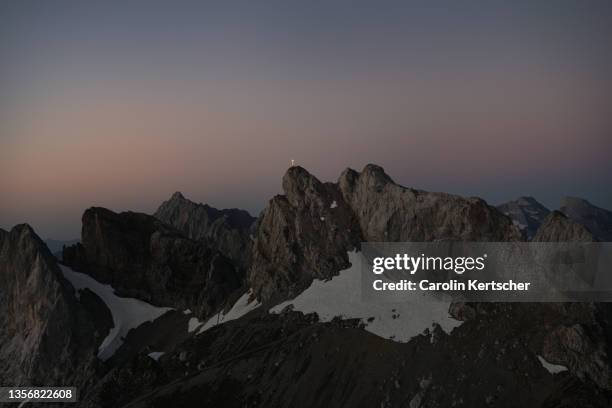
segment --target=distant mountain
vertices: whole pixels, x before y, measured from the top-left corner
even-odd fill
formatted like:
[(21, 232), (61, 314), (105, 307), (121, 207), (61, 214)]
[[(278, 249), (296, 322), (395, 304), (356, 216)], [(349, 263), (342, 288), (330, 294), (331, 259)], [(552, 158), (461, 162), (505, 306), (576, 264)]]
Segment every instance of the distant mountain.
[(48, 238), (44, 241), (47, 246), (53, 255), (60, 259), (62, 252), (64, 246), (71, 246), (79, 242), (79, 239), (66, 240), (66, 241)]
[(540, 227), (536, 232), (533, 238), (533, 241), (538, 242), (592, 242), (596, 240), (592, 233), (583, 225), (572, 220), (568, 219), (568, 217), (559, 211), (554, 211), (545, 218)]
[(168, 201), (163, 202), (154, 215), (158, 219), (174, 227), (191, 239), (200, 240), (205, 240), (209, 246), (213, 247), (242, 267), (246, 267), (251, 239), (251, 230), (256, 220), (247, 211), (233, 208), (220, 210), (205, 204), (195, 203), (185, 198), (180, 192), (175, 192)]
[(612, 241), (612, 212), (608, 210), (597, 207), (584, 199), (572, 197), (567, 197), (562, 200), (560, 211), (572, 220), (583, 225), (600, 241), (608, 242)]
[(528, 240), (531, 240), (539, 227), (551, 211), (532, 197), (520, 197), (517, 199), (497, 206), (498, 210), (507, 215), (513, 220), (514, 224), (518, 226), (525, 235)]

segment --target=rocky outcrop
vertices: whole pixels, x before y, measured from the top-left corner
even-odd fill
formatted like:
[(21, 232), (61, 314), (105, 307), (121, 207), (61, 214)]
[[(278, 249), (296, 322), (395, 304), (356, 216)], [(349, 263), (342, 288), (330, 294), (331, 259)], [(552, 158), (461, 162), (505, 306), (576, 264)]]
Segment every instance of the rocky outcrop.
[[(541, 305), (519, 305), (521, 314), (508, 318), (513, 306), (502, 304), (459, 326), (451, 335), (438, 328), (418, 336), (408, 343), (399, 343), (383, 339), (363, 330), (356, 322), (338, 319), (325, 323), (318, 323), (316, 315), (288, 311), (280, 315), (262, 314), (229, 322), (188, 341), (159, 360), (158, 372), (145, 371), (148, 381), (141, 394), (129, 393), (134, 396), (128, 407), (192, 406), (196, 405), (234, 407), (450, 407), (455, 406), (492, 407), (608, 407), (611, 397), (587, 378), (581, 380), (566, 373), (551, 375), (542, 365), (532, 348), (533, 342), (540, 342), (546, 321), (571, 322), (561, 311), (551, 315), (538, 314), (535, 319), (530, 313)], [(126, 395), (133, 380), (131, 376), (117, 383), (115, 395)], [(156, 385), (152, 391), (149, 384), (155, 381)]]
[(101, 340), (86, 310), (79, 306), (72, 287), (63, 277), (54, 257), (43, 242), (27, 224), (15, 226), (10, 232), (0, 230), (0, 383), (4, 386), (48, 385), (73, 385), (83, 387), (95, 380), (95, 346)]
[(522, 239), (518, 229), (513, 226), (511, 220), (479, 198), (466, 198), (450, 194), (427, 192), (404, 187), (394, 183), (381, 167), (374, 165), (367, 165), (361, 173), (348, 169), (344, 171), (339, 180), (338, 184), (344, 198), (357, 217), (365, 241), (425, 241), (448, 240), (477, 241), (509, 241)]
[(580, 224), (571, 220), (561, 212), (557, 211), (553, 211), (542, 223), (533, 238), (533, 242), (591, 242), (595, 241), (595, 237), (593, 235), (587, 228)]
[[(559, 325), (553, 328), (544, 338), (542, 348), (542, 356), (549, 362), (567, 367), (573, 373), (582, 379), (588, 379), (605, 389), (612, 390), (612, 373), (604, 331), (598, 321), (593, 318), (592, 324), (579, 323), (568, 325)], [(590, 304), (575, 305), (576, 308), (591, 309), (594, 318), (597, 307)]]
[(252, 227), (256, 219), (246, 211), (238, 209), (217, 209), (208, 205), (195, 203), (185, 198), (180, 192), (176, 192), (158, 208), (154, 216), (165, 223), (171, 225), (188, 237), (195, 240), (203, 240), (212, 248), (216, 249), (242, 268), (246, 268), (250, 249)]
[(497, 206), (497, 209), (501, 212), (510, 217), (523, 233), (526, 239), (531, 240), (544, 220), (550, 212), (548, 209), (532, 197), (520, 197), (517, 199)]
[(583, 199), (572, 197), (566, 197), (561, 204), (560, 211), (573, 221), (583, 225), (593, 234), (598, 241), (607, 242), (612, 242), (612, 212), (598, 207)]
[(255, 297), (265, 300), (295, 296), (310, 284), (313, 278), (325, 279), (335, 275), (340, 270), (349, 266), (347, 252), (358, 246), (362, 238), (358, 222), (351, 209), (344, 200), (337, 185), (330, 183), (322, 183), (303, 168), (297, 166), (289, 169), (283, 178), (282, 185), (286, 195), (278, 195), (271, 199), (258, 221), (257, 235), (253, 245), (252, 260), (248, 280)]
[[(604, 305), (587, 303), (550, 304), (540, 308), (536, 313), (542, 313), (552, 309), (569, 317), (577, 317), (573, 323), (567, 322), (555, 326), (548, 321), (549, 329), (545, 332), (542, 342), (540, 353), (546, 361), (568, 367), (571, 372), (583, 379), (587, 378), (605, 389), (612, 390), (612, 371), (608, 354), (608, 345), (612, 338), (606, 334), (607, 320), (612, 316), (610, 308)], [(544, 221), (533, 238), (534, 242), (592, 242), (596, 239), (584, 226), (571, 220), (559, 211), (553, 211)]]
[(82, 243), (66, 249), (63, 256), (64, 262), (75, 269), (93, 276), (98, 281), (112, 285), (119, 295), (138, 298), (158, 306), (167, 306), (185, 309), (189, 308), (202, 318), (219, 309), (231, 293), (241, 287), (243, 276), (230, 260), (203, 242), (189, 239), (172, 227), (167, 225), (150, 215), (128, 212), (118, 214), (103, 208), (90, 208), (83, 214)]
[[(143, 354), (141, 354), (119, 366), (115, 367), (106, 374), (101, 380), (96, 383), (88, 393), (83, 395), (79, 403), (79, 407), (86, 408), (110, 408), (123, 407), (137, 395), (144, 393), (151, 392), (170, 380), (153, 359)], [(170, 403), (169, 406), (175, 406)]]
[(521, 235), (510, 219), (479, 198), (467, 198), (441, 193), (432, 193), (406, 188), (396, 184), (379, 166), (369, 165), (360, 173), (347, 168), (337, 183), (323, 183), (299, 166), (291, 167), (283, 178), (284, 195), (273, 197), (259, 219), (248, 278), (255, 297), (265, 301), (275, 297), (293, 297), (308, 286), (313, 279), (327, 279), (349, 266), (347, 252), (359, 246), (361, 241), (433, 241), (437, 240), (504, 241), (521, 239)]

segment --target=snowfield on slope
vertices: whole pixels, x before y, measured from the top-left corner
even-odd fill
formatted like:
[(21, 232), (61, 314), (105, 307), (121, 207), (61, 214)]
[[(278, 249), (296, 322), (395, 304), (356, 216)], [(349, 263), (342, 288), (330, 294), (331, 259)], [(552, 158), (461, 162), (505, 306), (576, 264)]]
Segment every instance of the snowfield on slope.
[(542, 365), (549, 373), (553, 374), (557, 374), (568, 370), (569, 369), (565, 366), (551, 363), (546, 360), (541, 356), (537, 355), (538, 360), (539, 360)]
[(72, 269), (61, 264), (60, 266), (65, 278), (71, 283), (75, 290), (78, 299), (80, 290), (88, 289), (97, 295), (106, 305), (110, 311), (112, 316), (114, 326), (98, 348), (98, 357), (102, 360), (106, 360), (112, 356), (115, 352), (123, 343), (125, 337), (130, 330), (137, 327), (146, 322), (151, 322), (172, 309), (167, 307), (157, 307), (137, 299), (120, 297), (116, 295), (113, 288), (109, 285), (102, 284), (86, 274), (73, 271)]
[(407, 342), (414, 337), (423, 333), (425, 329), (431, 328), (435, 322), (447, 333), (462, 323), (449, 315), (449, 303), (425, 294), (411, 294), (408, 300), (400, 302), (386, 303), (366, 302), (361, 299), (361, 280), (360, 255), (354, 251), (348, 253), (350, 262), (352, 266), (342, 271), (330, 280), (314, 280), (310, 287), (305, 290), (294, 299), (284, 302), (270, 309), (270, 313), (280, 313), (286, 306), (293, 305), (293, 310), (302, 312), (306, 314), (314, 312), (318, 314), (320, 321), (328, 322), (338, 315), (344, 319), (360, 318), (365, 325), (366, 330), (378, 336), (400, 342)]
[(227, 313), (220, 312), (214, 315), (206, 321), (206, 323), (199, 329), (198, 334), (200, 334), (216, 325), (240, 318), (249, 312), (259, 307), (260, 303), (257, 301), (248, 302), (252, 292), (250, 289), (238, 299)]
[(152, 352), (148, 354), (148, 357), (152, 358), (153, 360), (157, 361), (166, 353), (164, 352)]

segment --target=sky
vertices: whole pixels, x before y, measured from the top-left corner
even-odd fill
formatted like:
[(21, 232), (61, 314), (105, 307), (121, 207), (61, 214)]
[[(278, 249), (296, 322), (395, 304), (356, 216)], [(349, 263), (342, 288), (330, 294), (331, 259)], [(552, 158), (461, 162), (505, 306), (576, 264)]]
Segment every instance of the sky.
[(273, 195), (281, 193), (281, 178), (292, 159), (324, 181), (335, 181), (346, 166), (360, 170), (368, 163), (380, 164), (397, 183), (414, 188), (482, 197), (494, 205), (529, 194), (554, 210), (563, 196), (581, 196), (600, 206), (612, 209), (612, 46), (612, 1), (577, 1), (275, 1), (155, 1), (105, 2), (12, 0), (0, 2), (0, 229), (29, 222), (43, 238), (70, 239), (80, 236), (80, 215), (91, 205), (150, 213), (175, 191), (220, 208), (239, 207), (257, 215)]

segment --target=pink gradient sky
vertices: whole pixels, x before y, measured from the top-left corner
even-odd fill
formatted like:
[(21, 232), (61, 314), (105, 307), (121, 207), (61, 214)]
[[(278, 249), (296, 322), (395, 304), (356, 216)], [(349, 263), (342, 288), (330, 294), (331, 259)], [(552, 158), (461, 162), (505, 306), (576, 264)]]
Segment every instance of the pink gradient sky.
[[(408, 8), (404, 20), (391, 9), (370, 21), (366, 14), (342, 15), (343, 9), (328, 11), (322, 22), (315, 13), (297, 16), (282, 10), (273, 16), (241, 11), (247, 20), (234, 21), (237, 11), (223, 10), (227, 23), (207, 25), (175, 10), (166, 34), (156, 26), (159, 9), (135, 22), (112, 8), (101, 10), (104, 24), (94, 21), (91, 10), (71, 4), (69, 16), (55, 11), (38, 14), (27, 8), (9, 10), (8, 40), (0, 44), (0, 52), (11, 59), (0, 73), (0, 82), (8, 92), (0, 101), (0, 229), (28, 221), (44, 236), (66, 239), (78, 236), (82, 210), (93, 205), (150, 212), (174, 191), (218, 207), (243, 207), (256, 214), (273, 194), (280, 193), (280, 180), (291, 158), (325, 180), (334, 180), (345, 167), (361, 168), (370, 161), (382, 165), (397, 182), (411, 187), (480, 196), (494, 203), (530, 194), (554, 208), (563, 195), (580, 195), (599, 205), (612, 207), (612, 192), (609, 185), (611, 140), (611, 54), (603, 38), (610, 15), (607, 6), (594, 2), (591, 10), (553, 14), (519, 9), (486, 10), (485, 16)], [(297, 18), (302, 27), (288, 27), (286, 21)], [(302, 19), (316, 19), (315, 28), (302, 23)], [(119, 33), (106, 28), (112, 23)], [(403, 24), (414, 23), (407, 32)]]

